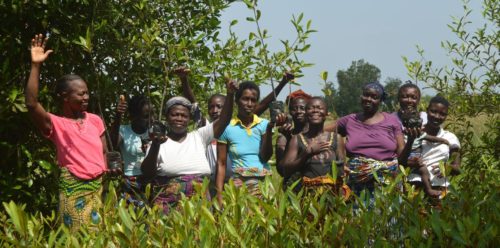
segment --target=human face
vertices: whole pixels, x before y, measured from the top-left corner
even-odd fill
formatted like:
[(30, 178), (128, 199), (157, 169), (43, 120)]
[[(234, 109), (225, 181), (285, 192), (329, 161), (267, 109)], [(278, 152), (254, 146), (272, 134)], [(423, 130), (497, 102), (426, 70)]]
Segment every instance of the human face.
[(208, 105), (208, 112), (212, 122), (218, 119), (222, 110), (225, 101), (224, 98), (220, 97), (212, 97)]
[(73, 80), (68, 83), (68, 91), (63, 93), (64, 104), (68, 106), (74, 112), (79, 112), (86, 111), (88, 107), (89, 95), (88, 89), (86, 83), (82, 80)]
[(364, 88), (361, 97), (361, 102), (362, 108), (365, 113), (373, 113), (377, 111), (381, 102), (381, 96), (375, 89), (371, 88)]
[(443, 124), (447, 117), (448, 113), (448, 107), (440, 103), (431, 103), (427, 109), (428, 123), (427, 125), (431, 125), (431, 126), (436, 128), (441, 126), (441, 124)]
[(416, 88), (404, 88), (400, 90), (398, 99), (401, 110), (405, 111), (410, 110), (416, 110), (418, 104), (420, 100), (420, 95)]
[(238, 114), (242, 114), (246, 116), (253, 115), (253, 111), (254, 111), (257, 104), (258, 99), (257, 96), (258, 94), (256, 90), (250, 89), (245, 89), (242, 93), (241, 97), (239, 98), (237, 102), (238, 106)]
[(307, 103), (306, 108), (306, 114), (310, 125), (314, 125), (323, 124), (325, 121), (326, 117), (328, 114), (326, 107), (326, 104), (322, 101), (318, 99), (312, 99)]
[(178, 134), (182, 134), (187, 133), (187, 128), (190, 117), (190, 114), (189, 109), (181, 105), (174, 105), (174, 106), (170, 108), (167, 114), (167, 122), (170, 129), (173, 133)]
[(294, 123), (304, 123), (306, 120), (305, 116), (306, 110), (306, 105), (307, 103), (305, 99), (301, 98), (297, 98), (297, 99), (292, 100), (290, 107), (290, 113), (292, 117)]
[(144, 133), (147, 129), (149, 124), (154, 120), (150, 120), (150, 116), (152, 111), (150, 104), (144, 104), (144, 105), (141, 110), (141, 113), (137, 116), (131, 116), (131, 124), (136, 131), (139, 131), (139, 133)]

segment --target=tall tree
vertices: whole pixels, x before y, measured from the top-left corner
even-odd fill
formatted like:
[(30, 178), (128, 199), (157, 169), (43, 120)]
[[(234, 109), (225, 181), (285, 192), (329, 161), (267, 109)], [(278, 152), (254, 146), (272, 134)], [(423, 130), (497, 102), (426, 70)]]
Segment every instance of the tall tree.
[(344, 116), (348, 114), (361, 111), (360, 103), (360, 96), (362, 92), (362, 86), (367, 83), (379, 80), (381, 72), (379, 68), (361, 59), (357, 61), (353, 61), (350, 67), (346, 70), (340, 70), (337, 72), (338, 88), (338, 93), (336, 97), (335, 106), (336, 111), (339, 116)]
[(385, 101), (386, 111), (393, 112), (398, 108), (398, 92), (400, 85), (401, 87), (402, 81), (398, 78), (392, 78), (390, 77), (385, 80), (385, 85), (384, 87), (387, 94), (387, 97)]
[(202, 106), (210, 94), (221, 92), (224, 87), (224, 74), (238, 80), (251, 80), (262, 83), (273, 78), (280, 78), (285, 67), (299, 73), (307, 64), (297, 58), (311, 46), (305, 42), (312, 31), (310, 20), (306, 20), (302, 14), (293, 17), (291, 21), (296, 33), (294, 41), (283, 40), (283, 47), (278, 51), (271, 51), (266, 44), (271, 35), (258, 21), (263, 14), (257, 7), (256, 0), (243, 2), (249, 7), (247, 21), (255, 25), (255, 30), (249, 30), (249, 35), (239, 37), (231, 30), (239, 21), (234, 19), (230, 25), (230, 38), (222, 40), (219, 36), (221, 12), (231, 4), (243, 4), (239, 2), (222, 0), (177, 1), (161, 0), (113, 1), (55, 1), (37, 0), (27, 1), (0, 1), (0, 58), (0, 120), (0, 165), (10, 165), (0, 167), (0, 202), (9, 201), (26, 202), (28, 210), (50, 211), (54, 206), (57, 187), (52, 176), (58, 172), (53, 147), (36, 132), (26, 113), (23, 94), (29, 71), (30, 52), (28, 48), (31, 40), (35, 34), (42, 33), (50, 36), (47, 46), (54, 51), (42, 69), (39, 100), (49, 112), (57, 112), (51, 96), (56, 79), (67, 73), (79, 74), (86, 80), (91, 94), (89, 112), (100, 113), (108, 124), (120, 93), (149, 95), (160, 113), (164, 98), (181, 93), (176, 77), (171, 72), (176, 65), (187, 65), (191, 68), (190, 82)]

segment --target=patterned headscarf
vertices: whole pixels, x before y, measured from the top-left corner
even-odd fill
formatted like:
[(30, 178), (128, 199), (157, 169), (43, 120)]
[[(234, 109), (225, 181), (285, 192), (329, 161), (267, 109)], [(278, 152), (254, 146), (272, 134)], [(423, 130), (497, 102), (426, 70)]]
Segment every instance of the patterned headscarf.
[(363, 87), (363, 90), (368, 89), (374, 89), (380, 96), (381, 101), (384, 101), (386, 98), (386, 93), (385, 93), (383, 85), (382, 85), (378, 82), (374, 81), (376, 82), (371, 82), (367, 84)]

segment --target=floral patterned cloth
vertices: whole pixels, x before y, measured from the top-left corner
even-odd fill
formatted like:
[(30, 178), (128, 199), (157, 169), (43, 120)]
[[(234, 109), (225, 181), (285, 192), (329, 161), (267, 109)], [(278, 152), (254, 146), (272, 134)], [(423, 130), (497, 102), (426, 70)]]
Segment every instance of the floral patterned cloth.
[[(195, 184), (202, 184), (205, 177), (208, 177), (205, 175), (185, 175), (176, 177), (157, 176), (152, 182), (154, 198), (153, 203), (163, 209), (164, 214), (168, 214), (171, 208), (175, 208), (177, 204), (183, 195), (188, 198), (192, 196), (196, 193), (195, 188)], [(211, 197), (208, 191), (206, 193), (206, 197), (209, 198)]]
[(78, 178), (73, 175), (65, 168), (61, 168), (61, 174), (59, 182), (59, 212), (62, 223), (69, 227), (74, 232), (84, 225), (92, 229), (97, 229), (97, 225), (102, 221), (99, 212), (102, 205), (101, 199), (102, 191), (102, 176), (92, 180), (83, 180)]
[(122, 183), (122, 190), (121, 197), (126, 200), (127, 204), (131, 204), (135, 206), (136, 207), (143, 207), (145, 206), (146, 198), (144, 194), (144, 183), (142, 178), (137, 176), (124, 176)]

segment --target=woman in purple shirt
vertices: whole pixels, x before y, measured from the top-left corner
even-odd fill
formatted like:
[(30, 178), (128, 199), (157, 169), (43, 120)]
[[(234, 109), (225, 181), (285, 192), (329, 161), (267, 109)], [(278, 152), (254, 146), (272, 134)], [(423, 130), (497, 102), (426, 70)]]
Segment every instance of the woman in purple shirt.
[(382, 172), (396, 173), (398, 162), (397, 158), (405, 146), (400, 122), (397, 117), (391, 114), (383, 112), (379, 112), (379, 107), (385, 96), (384, 88), (378, 81), (364, 85), (361, 97), (362, 112), (348, 115), (341, 118), (337, 123), (338, 134), (343, 137), (339, 141), (340, 155), (340, 160), (344, 160), (346, 154), (349, 159), (345, 167), (345, 172), (349, 174), (347, 182), (350, 188), (358, 195), (364, 190), (368, 190), (371, 198), (376, 182), (383, 182)]

